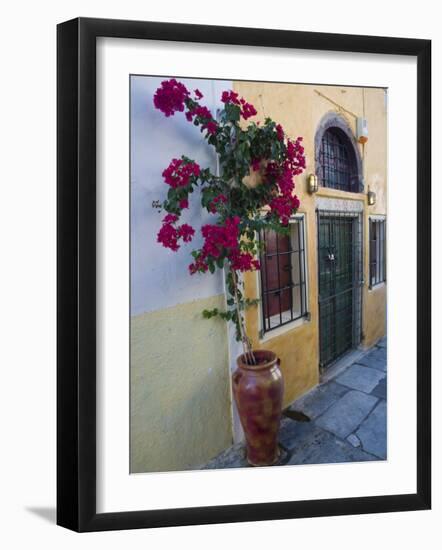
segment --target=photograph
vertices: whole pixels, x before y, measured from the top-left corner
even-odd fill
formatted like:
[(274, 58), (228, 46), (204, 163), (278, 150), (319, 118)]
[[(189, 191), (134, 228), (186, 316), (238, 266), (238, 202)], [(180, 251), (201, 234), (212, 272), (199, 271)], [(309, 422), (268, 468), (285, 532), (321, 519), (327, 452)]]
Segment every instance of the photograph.
[(362, 477), (367, 462), (388, 460), (387, 437), (387, 381), (388, 127), (388, 88), (316, 83), (202, 79), (176, 75), (129, 74), (130, 113), (130, 365), (129, 474), (210, 470), (284, 466), (296, 468), (306, 465), (360, 463)]
[(442, 403), (437, 390), (442, 387), (442, 332), (441, 237), (442, 165), (438, 159), (442, 136), (433, 120), (442, 120), (442, 78), (442, 36), (434, 2), (392, 4), (375, 0), (364, 10), (348, 0), (333, 4), (325, 0), (297, 4), (283, 0), (262, 7), (232, 0), (214, 6), (206, 1), (155, 3), (94, 0), (24, 2), (4, 6), (2, 113), (3, 156), (2, 233), (2, 422), (1, 546), (7, 550), (96, 550), (100, 544), (111, 550), (126, 546), (131, 550), (224, 550), (228, 547), (268, 550), (279, 544), (344, 550), (433, 549), (441, 531)]

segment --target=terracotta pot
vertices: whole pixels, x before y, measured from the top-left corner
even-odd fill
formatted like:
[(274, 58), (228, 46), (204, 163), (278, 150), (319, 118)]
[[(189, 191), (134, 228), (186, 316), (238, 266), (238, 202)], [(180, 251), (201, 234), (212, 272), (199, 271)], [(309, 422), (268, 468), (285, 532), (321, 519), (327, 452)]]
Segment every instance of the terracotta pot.
[(237, 360), (238, 367), (232, 376), (234, 396), (245, 435), (247, 447), (247, 461), (254, 466), (268, 466), (276, 463), (279, 458), (278, 433), (281, 415), (284, 385), (282, 375), (279, 366), (280, 362), (275, 353), (265, 350), (258, 350), (253, 352), (258, 365), (250, 365), (245, 360), (245, 356), (241, 355)]

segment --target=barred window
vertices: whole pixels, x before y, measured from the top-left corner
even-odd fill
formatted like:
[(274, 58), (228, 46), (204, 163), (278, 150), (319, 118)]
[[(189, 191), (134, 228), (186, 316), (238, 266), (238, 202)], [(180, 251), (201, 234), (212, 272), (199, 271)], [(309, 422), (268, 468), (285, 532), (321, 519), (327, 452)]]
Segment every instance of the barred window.
[(359, 179), (356, 159), (354, 150), (348, 136), (340, 128), (334, 127), (330, 127), (324, 133), (322, 137), (319, 155), (319, 169), (320, 183), (325, 187), (354, 192), (359, 192)]
[(369, 223), (370, 225), (369, 237), (370, 241), (370, 288), (386, 281), (386, 223), (384, 219), (375, 219), (371, 218)]
[(261, 256), (261, 266), (262, 326), (262, 333), (270, 331), (307, 315), (305, 243), (304, 230), (304, 217), (294, 218), (290, 223), (290, 232), (288, 236), (269, 230), (263, 231), (260, 237), (265, 246)]

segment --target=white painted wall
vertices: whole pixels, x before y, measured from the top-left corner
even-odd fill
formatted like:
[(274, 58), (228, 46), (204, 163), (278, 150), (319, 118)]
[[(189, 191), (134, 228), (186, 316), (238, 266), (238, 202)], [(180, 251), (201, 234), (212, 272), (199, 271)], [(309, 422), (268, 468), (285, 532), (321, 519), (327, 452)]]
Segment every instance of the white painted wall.
[[(223, 273), (218, 270), (213, 274), (189, 274), (188, 267), (191, 261), (190, 251), (203, 244), (199, 229), (203, 223), (214, 223), (215, 216), (202, 212), (198, 192), (189, 197), (190, 208), (182, 213), (181, 220), (193, 226), (197, 231), (192, 243), (183, 244), (178, 252), (163, 248), (155, 239), (164, 214), (152, 208), (152, 201), (163, 201), (167, 194), (168, 186), (164, 181), (161, 174), (172, 158), (178, 158), (183, 154), (197, 161), (201, 167), (210, 167), (214, 173), (216, 169), (216, 157), (213, 149), (202, 137), (200, 130), (186, 120), (183, 113), (177, 113), (170, 118), (154, 108), (153, 97), (155, 91), (167, 77), (131, 76), (131, 264), (131, 316), (218, 294), (225, 292)], [(214, 113), (224, 105), (220, 101), (222, 91), (232, 88), (232, 81), (188, 79), (179, 79), (190, 90), (199, 89), (205, 97), (200, 101)], [(229, 366), (231, 371), (236, 370), (236, 359), (242, 352), (242, 346), (236, 341), (234, 325), (226, 326), (229, 349)], [(232, 409), (232, 426), (234, 442), (241, 441), (244, 436), (235, 405)]]
[[(214, 173), (216, 166), (216, 159), (213, 149), (203, 138), (199, 129), (187, 121), (183, 113), (177, 113), (170, 118), (154, 108), (153, 97), (155, 91), (167, 77), (131, 76), (131, 316), (218, 294), (224, 291), (222, 274), (219, 270), (213, 274), (197, 274), (190, 276), (188, 266), (192, 261), (190, 251), (201, 246), (202, 241), (199, 229), (201, 225), (215, 219), (212, 214), (202, 214), (198, 192), (190, 196), (190, 209), (184, 211), (181, 220), (193, 226), (197, 232), (192, 243), (183, 244), (177, 253), (163, 247), (155, 240), (164, 215), (152, 207), (152, 201), (165, 199), (169, 187), (164, 181), (161, 174), (172, 158), (178, 158), (183, 154), (199, 163), (202, 168), (209, 166)], [(222, 106), (220, 99), (222, 91), (231, 88), (231, 82), (193, 79), (179, 79), (190, 90), (199, 89), (205, 97), (200, 101), (215, 114), (217, 108)]]

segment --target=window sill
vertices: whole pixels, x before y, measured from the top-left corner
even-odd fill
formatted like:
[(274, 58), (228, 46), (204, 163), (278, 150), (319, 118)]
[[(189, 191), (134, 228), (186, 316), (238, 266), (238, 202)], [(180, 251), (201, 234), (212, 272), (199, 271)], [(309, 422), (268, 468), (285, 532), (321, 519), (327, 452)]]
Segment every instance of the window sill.
[(385, 281), (378, 283), (374, 285), (368, 287), (368, 291), (371, 292), (375, 291), (382, 288), (386, 286), (386, 281)]
[(291, 331), (299, 327), (311, 322), (310, 314), (305, 316), (284, 325), (267, 332), (261, 337), (259, 339), (259, 343), (264, 343), (274, 339), (283, 335), (286, 333)]
[(339, 198), (352, 200), (365, 201), (365, 192), (360, 192), (346, 191), (333, 188), (325, 187), (320, 186), (315, 196), (331, 198)]

